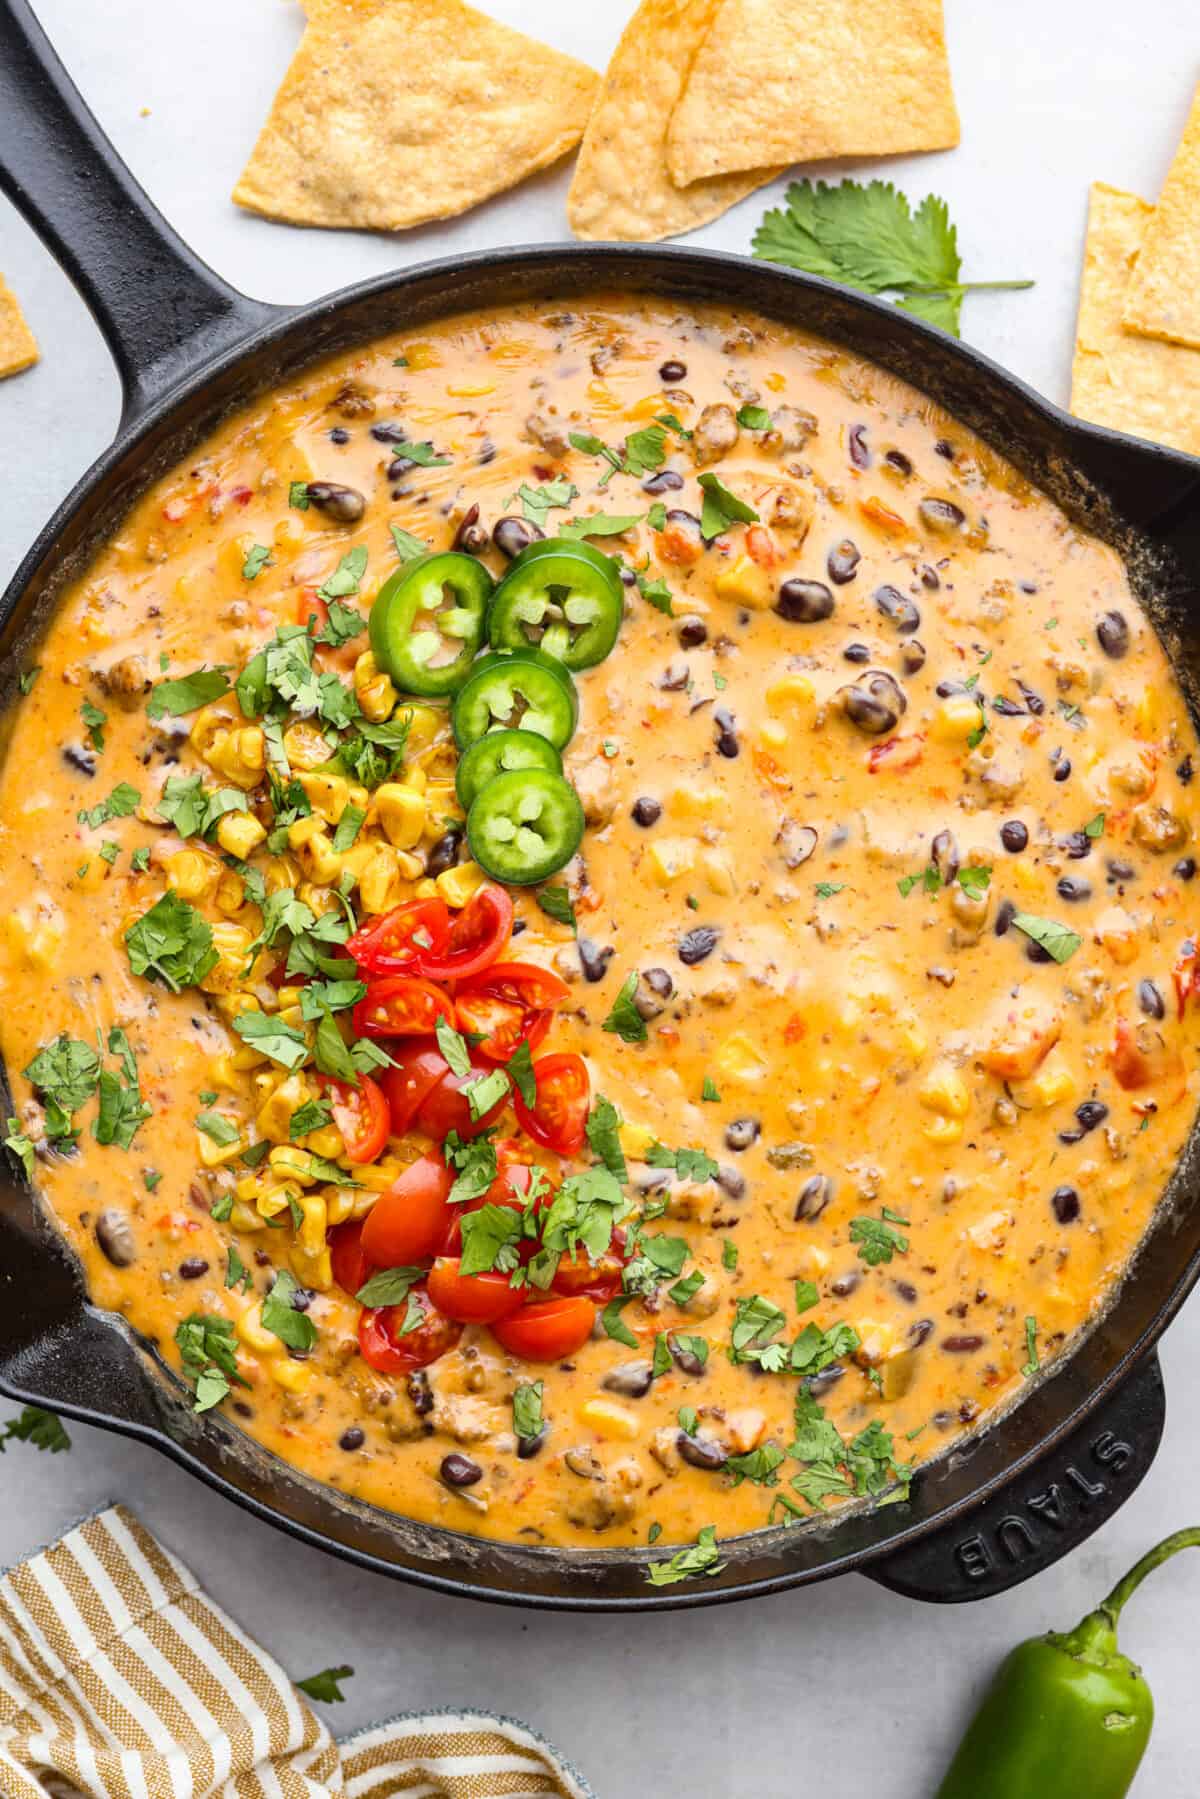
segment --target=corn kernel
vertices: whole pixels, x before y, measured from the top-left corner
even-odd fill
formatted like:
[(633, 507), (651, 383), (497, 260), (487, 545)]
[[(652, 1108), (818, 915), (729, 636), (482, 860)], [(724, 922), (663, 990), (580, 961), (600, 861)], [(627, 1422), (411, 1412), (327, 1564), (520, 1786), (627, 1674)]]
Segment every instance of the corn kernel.
[(1044, 1109), (1074, 1099), (1077, 1089), (1074, 1075), (1068, 1064), (1056, 1053), (1052, 1052), (1030, 1081), (1027, 1091), (1034, 1104)]
[(202, 708), (195, 716), (189, 734), (189, 744), (202, 759), (207, 759), (206, 753), (212, 746), (219, 735), (228, 733), (233, 722), (231, 716), (216, 704), (211, 704)]
[(733, 895), (737, 889), (732, 866), (728, 857), (721, 852), (710, 849), (701, 855), (701, 862), (707, 886), (713, 893), (724, 896)]
[(203, 991), (214, 994), (228, 994), (252, 977), (247, 968), (251, 961), (250, 951), (254, 940), (247, 927), (226, 922), (218, 922), (211, 925), (212, 945), (218, 956), (218, 961), (199, 983)]
[(391, 717), (398, 699), (398, 692), (390, 677), (378, 668), (375, 657), (370, 651), (365, 651), (356, 661), (354, 671), (354, 687), (357, 700), (364, 715), (373, 722), (382, 723)]
[(284, 1347), (280, 1339), (263, 1327), (261, 1319), (261, 1301), (256, 1300), (241, 1313), (235, 1321), (236, 1334), (246, 1346), (259, 1354), (273, 1358), (282, 1354)]
[(258, 1111), (256, 1124), (259, 1135), (270, 1139), (271, 1143), (283, 1145), (289, 1142), (291, 1115), (313, 1096), (309, 1085), (299, 1073), (289, 1075), (274, 1088)]
[(204, 752), (203, 759), (230, 783), (246, 791), (258, 786), (262, 780), (265, 767), (265, 741), (262, 729), (256, 726), (247, 726), (242, 728), (218, 732), (208, 749)]
[(297, 773), (310, 772), (325, 765), (330, 759), (330, 751), (322, 731), (313, 722), (301, 720), (291, 724), (284, 734), (283, 743), (288, 762)]
[(468, 383), (447, 384), (446, 393), (453, 397), (473, 398), (485, 396), (492, 393), (496, 390), (496, 383), (478, 382)]
[(657, 885), (667, 887), (680, 876), (691, 872), (695, 864), (695, 846), (692, 840), (684, 838), (668, 838), (656, 837), (647, 853), (646, 864), (650, 877)]
[(407, 367), (414, 370), (421, 370), (442, 367), (443, 359), (439, 350), (433, 343), (426, 341), (419, 341), (405, 347), (404, 352), (404, 362)]
[(473, 896), (486, 881), (487, 877), (476, 862), (469, 860), (444, 871), (436, 877), (436, 885), (439, 893), (449, 906), (460, 909), (466, 906)]
[(960, 1141), (964, 1133), (964, 1127), (961, 1120), (943, 1116), (935, 1116), (924, 1123), (922, 1130), (926, 1139), (932, 1143), (940, 1145), (947, 1145)]
[(341, 1132), (332, 1124), (308, 1133), (303, 1139), (304, 1145), (315, 1155), (334, 1162), (345, 1153), (345, 1146)]
[(775, 584), (769, 571), (745, 555), (740, 555), (730, 567), (718, 576), (714, 584), (714, 590), (721, 599), (756, 610), (768, 610), (775, 600)]
[(321, 1177), (313, 1170), (311, 1152), (289, 1144), (273, 1148), (269, 1153), (268, 1159), (272, 1175), (285, 1180), (293, 1181), (305, 1187), (311, 1185)]
[(303, 1362), (288, 1357), (271, 1361), (268, 1365), (269, 1376), (277, 1385), (289, 1392), (298, 1392), (306, 1390), (311, 1384), (313, 1372), (311, 1368)]
[(333, 1227), (349, 1220), (353, 1216), (355, 1200), (355, 1190), (350, 1188), (331, 1188), (326, 1204), (328, 1225)]
[(770, 752), (785, 749), (789, 741), (788, 728), (777, 719), (767, 719), (762, 721), (758, 727), (757, 734), (760, 744)]
[(1135, 735), (1143, 739), (1154, 739), (1159, 735), (1163, 724), (1164, 698), (1157, 686), (1151, 685), (1142, 690), (1135, 705), (1133, 714)]
[(430, 749), (444, 732), (448, 722), (447, 713), (434, 707), (420, 704), (406, 704), (402, 710), (401, 717), (407, 720), (408, 728), (405, 747), (407, 756), (411, 757)]
[(324, 822), (318, 815), (314, 814), (295, 821), (288, 829), (289, 846), (294, 850), (302, 868), (315, 881), (325, 885), (333, 885), (341, 873), (341, 859), (335, 851)]
[(221, 864), (212, 857), (193, 849), (183, 849), (168, 857), (165, 864), (167, 882), (181, 898), (191, 901), (204, 898), (219, 881), (222, 870)]
[(792, 674), (778, 679), (765, 691), (767, 710), (774, 715), (793, 715), (805, 720), (810, 719), (816, 708), (816, 695), (812, 681), (804, 675)]
[(220, 1145), (204, 1132), (197, 1130), (196, 1135), (199, 1159), (205, 1168), (214, 1168), (230, 1163), (243, 1153), (247, 1145), (247, 1140), (241, 1136), (228, 1145)]
[(245, 899), (245, 887), (241, 878), (233, 869), (225, 869), (219, 878), (213, 898), (213, 902), (219, 911), (228, 916), (233, 916), (242, 909)]
[(369, 914), (377, 915), (386, 911), (399, 900), (400, 869), (398, 859), (400, 853), (389, 844), (378, 844), (371, 847), (371, 854), (361, 869), (358, 879), (359, 896), (362, 909)]
[(235, 1198), (230, 1217), (230, 1223), (235, 1231), (246, 1233), (258, 1232), (266, 1228), (264, 1221), (257, 1212), (256, 1208), (252, 1208), (243, 1201)]
[(633, 1160), (643, 1160), (651, 1146), (658, 1139), (656, 1133), (647, 1126), (624, 1119), (619, 1128), (619, 1135), (622, 1148), (626, 1156)]
[(390, 782), (378, 787), (375, 798), (379, 823), (392, 844), (400, 849), (411, 850), (420, 842), (426, 823), (426, 804), (424, 796), (408, 786)]
[(968, 694), (954, 694), (941, 701), (933, 717), (931, 728), (932, 736), (943, 741), (964, 741), (982, 728), (984, 721), (983, 712), (977, 701)]
[(928, 1072), (919, 1091), (920, 1103), (928, 1109), (948, 1118), (964, 1119), (970, 1108), (970, 1091), (960, 1072), (944, 1060), (935, 1064)]
[(580, 1406), (578, 1415), (582, 1423), (606, 1438), (630, 1440), (637, 1436), (639, 1429), (638, 1419), (629, 1409), (611, 1400), (603, 1398), (594, 1398)]
[(342, 776), (315, 772), (307, 772), (299, 775), (298, 780), (308, 799), (313, 813), (327, 823), (336, 826), (349, 801), (351, 784)]

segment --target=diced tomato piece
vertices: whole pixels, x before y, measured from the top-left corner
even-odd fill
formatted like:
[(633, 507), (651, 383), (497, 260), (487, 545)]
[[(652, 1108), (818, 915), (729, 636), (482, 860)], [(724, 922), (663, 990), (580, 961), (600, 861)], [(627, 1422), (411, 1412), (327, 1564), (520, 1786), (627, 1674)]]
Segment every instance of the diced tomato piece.
[(461, 1263), (458, 1257), (444, 1256), (435, 1261), (428, 1277), (429, 1293), (439, 1310), (452, 1319), (467, 1323), (489, 1324), (522, 1308), (525, 1293), (510, 1286), (508, 1276), (502, 1273), (488, 1272), (465, 1276), (460, 1273)]
[(477, 974), (497, 961), (510, 940), (514, 914), (513, 901), (505, 889), (493, 882), (480, 887), (454, 921), (444, 951), (435, 947), (419, 955), (416, 965), (419, 972), (434, 980), (464, 979)]
[(449, 1071), (449, 1066), (433, 1038), (412, 1040), (402, 1045), (397, 1045), (393, 1055), (395, 1066), (384, 1071), (379, 1078), (390, 1108), (392, 1134), (401, 1137), (414, 1127), (424, 1100)]
[(1184, 942), (1173, 966), (1172, 973), (1177, 999), (1178, 1016), (1183, 1017), (1190, 999), (1200, 991), (1200, 971), (1197, 964), (1197, 945), (1192, 938)]
[(565, 1157), (575, 1155), (583, 1145), (590, 1102), (590, 1082), (586, 1066), (579, 1055), (568, 1052), (542, 1058), (533, 1064), (537, 1088), (535, 1104), (529, 1108), (518, 1093), (514, 1093), (514, 1103), (520, 1125), (532, 1139)]
[(390, 1118), (387, 1100), (381, 1087), (369, 1076), (361, 1075), (358, 1090), (328, 1077), (323, 1077), (323, 1085), (329, 1097), (335, 1123), (342, 1136), (348, 1160), (358, 1165), (376, 1161), (388, 1142)]
[(761, 567), (771, 569), (777, 561), (777, 550), (774, 538), (770, 530), (759, 524), (749, 526), (745, 534), (745, 549), (750, 558)]
[[(365, 1360), (379, 1372), (400, 1374), (409, 1373), (433, 1363), (455, 1346), (462, 1335), (463, 1325), (446, 1317), (434, 1306), (424, 1285), (413, 1287), (405, 1304), (386, 1308), (364, 1308), (359, 1319), (359, 1345)], [(405, 1333), (403, 1329), (409, 1310), (409, 1301), (414, 1301), (424, 1315), (424, 1322), (414, 1330)]]
[(337, 1285), (351, 1295), (356, 1295), (370, 1276), (372, 1266), (362, 1247), (362, 1221), (352, 1220), (329, 1229), (328, 1239), (333, 1277)]
[(1121, 1017), (1117, 1022), (1111, 1059), (1115, 1078), (1124, 1090), (1130, 1091), (1182, 1080), (1184, 1069), (1183, 1060), (1177, 1047), (1167, 1042), (1161, 1031), (1149, 1023), (1136, 1026)]
[(378, 1199), (363, 1224), (362, 1250), (375, 1268), (407, 1266), (430, 1259), (441, 1251), (450, 1220), (448, 1197), (454, 1176), (440, 1155), (430, 1153), (410, 1165)]
[(443, 952), (449, 942), (451, 923), (449, 907), (437, 896), (403, 903), (358, 930), (347, 942), (346, 951), (369, 976), (409, 972), (420, 973), (417, 963), (422, 954)]
[(510, 1317), (496, 1321), (491, 1327), (496, 1338), (509, 1353), (531, 1361), (554, 1362), (577, 1351), (591, 1337), (597, 1309), (590, 1299), (578, 1295), (527, 1305)]
[(920, 734), (904, 736), (895, 736), (873, 745), (867, 755), (867, 768), (870, 773), (899, 773), (908, 771), (919, 763), (923, 757), (924, 740)]
[(301, 588), (296, 600), (296, 622), (303, 626), (308, 626), (310, 619), (314, 620), (314, 630), (319, 633), (327, 627), (329, 616), (329, 610), (327, 602), (319, 596), (318, 590), (309, 585)]
[(455, 1006), (449, 996), (431, 981), (413, 976), (393, 975), (369, 982), (366, 996), (354, 1006), (353, 1019), (355, 1035), (375, 1038), (395, 1036), (430, 1035), (439, 1019), (444, 1019), (453, 1028), (456, 1024)]
[(545, 1039), (554, 1010), (565, 1002), (570, 993), (566, 983), (550, 971), (528, 962), (496, 963), (481, 974), (455, 985), (455, 1002), (462, 1031), (481, 1038), (476, 1046), (480, 1054), (494, 1061), (508, 1061), (522, 1040), (528, 1042), (532, 1051)]

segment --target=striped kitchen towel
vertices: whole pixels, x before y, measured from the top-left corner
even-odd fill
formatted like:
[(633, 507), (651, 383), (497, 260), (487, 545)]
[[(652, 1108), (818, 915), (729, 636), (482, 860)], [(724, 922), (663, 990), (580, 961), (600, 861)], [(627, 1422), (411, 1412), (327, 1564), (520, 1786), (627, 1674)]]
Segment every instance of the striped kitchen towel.
[(338, 1743), (277, 1663), (200, 1590), (194, 1577), (121, 1505), (94, 1516), (0, 1579), (0, 1794), (9, 1799), (60, 1799), (79, 1792), (92, 1799), (311, 1799), (320, 1794), (342, 1799), (500, 1799), (501, 1795), (593, 1799), (590, 1791), (545, 1742), (517, 1723), (482, 1714), (446, 1712), (398, 1717)]

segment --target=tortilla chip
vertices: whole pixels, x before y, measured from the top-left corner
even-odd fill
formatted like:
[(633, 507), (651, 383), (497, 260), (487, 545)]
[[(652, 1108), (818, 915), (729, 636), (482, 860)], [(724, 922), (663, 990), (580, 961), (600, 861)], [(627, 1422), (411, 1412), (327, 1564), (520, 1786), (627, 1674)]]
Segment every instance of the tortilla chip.
[(946, 49), (941, 0), (723, 0), (710, 33), (697, 54), (683, 94), (669, 124), (667, 156), (671, 179), (683, 186), (731, 171), (857, 155), (886, 155), (951, 147), (960, 137)]
[(1200, 352), (1125, 330), (1122, 321), (1126, 297), (1144, 235), (1155, 210), (1135, 195), (1098, 183), (1092, 185), (1073, 370), (1071, 409), (1078, 417), (1194, 453), (1200, 453)]
[(457, 215), (563, 157), (581, 138), (599, 82), (594, 71), (455, 0), (309, 0), (309, 23), (233, 197), (240, 206), (288, 223), (394, 231)]
[(1154, 213), (1146, 226), (1136, 270), (1127, 294), (1123, 322), (1128, 327), (1147, 335), (1200, 348), (1200, 94), (1198, 90), (1178, 149)]
[(37, 343), (25, 320), (15, 295), (0, 276), (0, 379), (17, 373), (35, 363), (39, 356)]
[(569, 222), (576, 237), (592, 240), (653, 241), (694, 231), (782, 172), (777, 168), (759, 168), (750, 176), (718, 177), (682, 192), (671, 183), (666, 164), (667, 125), (696, 55), (721, 4), (721, 0), (642, 0), (615, 50), (586, 132), (567, 201)]

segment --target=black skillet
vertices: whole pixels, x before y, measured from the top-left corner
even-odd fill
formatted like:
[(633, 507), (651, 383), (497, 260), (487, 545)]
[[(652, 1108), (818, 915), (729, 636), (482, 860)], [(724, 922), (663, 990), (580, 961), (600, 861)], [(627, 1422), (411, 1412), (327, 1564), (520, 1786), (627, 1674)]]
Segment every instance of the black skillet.
[[(810, 278), (739, 258), (683, 249), (557, 246), (479, 254), (378, 279), (296, 309), (262, 305), (233, 290), (189, 252), (129, 176), (66, 76), (24, 0), (0, 0), (0, 184), (42, 236), (91, 306), (120, 370), (125, 404), (116, 440), (39, 534), (0, 605), (0, 665), (6, 733), (13, 728), (16, 674), (64, 584), (81, 571), (150, 481), (185, 455), (230, 408), (330, 352), (466, 308), (537, 299), (563, 303), (603, 286), (769, 314), (832, 338), (914, 384), (1009, 457), (1083, 525), (1120, 547), (1190, 696), (1199, 670), (1200, 461), (1077, 423), (971, 350), (883, 305)], [(636, 1551), (559, 1551), (493, 1544), (402, 1520), (299, 1477), (220, 1418), (194, 1419), (178, 1385), (119, 1319), (89, 1306), (76, 1263), (45, 1223), (28, 1188), (0, 1171), (0, 1392), (148, 1441), (253, 1513), (354, 1562), (447, 1592), (552, 1608), (630, 1609), (701, 1604), (782, 1589), (854, 1569), (915, 1598), (954, 1602), (998, 1592), (1057, 1560), (1109, 1517), (1145, 1475), (1164, 1429), (1164, 1391), (1153, 1346), (1200, 1272), (1200, 1223), (1192, 1138), (1144, 1245), (1117, 1298), (1070, 1356), (1004, 1417), (927, 1468), (908, 1503), (745, 1537), (727, 1545), (727, 1567), (714, 1579), (652, 1591)]]

